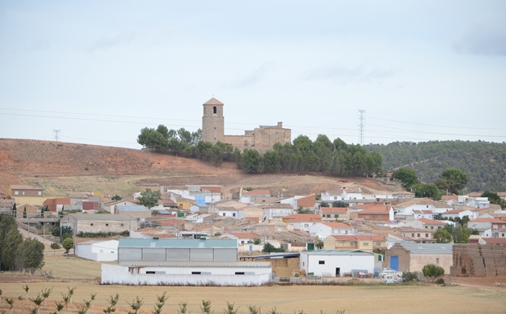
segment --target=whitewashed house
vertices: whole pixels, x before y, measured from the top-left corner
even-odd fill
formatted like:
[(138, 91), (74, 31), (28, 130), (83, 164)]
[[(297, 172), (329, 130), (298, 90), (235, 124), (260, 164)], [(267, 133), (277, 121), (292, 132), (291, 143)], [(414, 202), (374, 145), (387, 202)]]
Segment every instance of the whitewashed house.
[(331, 235), (341, 235), (356, 234), (357, 230), (351, 226), (343, 223), (335, 222), (320, 222), (316, 223), (309, 227), (309, 233), (311, 237), (317, 237), (323, 239)]
[(300, 255), (299, 269), (304, 270), (308, 276), (339, 277), (345, 276), (345, 274), (350, 274), (355, 276), (359, 274), (374, 274), (375, 270), (375, 257), (374, 253), (357, 250), (316, 250), (318, 251), (301, 252)]
[(274, 219), (277, 219), (285, 217), (294, 214), (294, 210), (292, 206), (293, 205), (287, 204), (276, 203), (274, 204), (266, 205), (262, 206), (263, 212), (263, 221), (270, 221)]

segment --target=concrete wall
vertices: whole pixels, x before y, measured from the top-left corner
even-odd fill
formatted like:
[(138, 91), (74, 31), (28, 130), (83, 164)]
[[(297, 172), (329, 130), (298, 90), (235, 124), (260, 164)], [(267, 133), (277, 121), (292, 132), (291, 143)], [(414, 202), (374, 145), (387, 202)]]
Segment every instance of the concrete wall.
[(437, 265), (441, 267), (445, 270), (445, 274), (450, 274), (450, 267), (453, 265), (452, 254), (411, 254), (410, 259), (410, 266), (409, 271), (413, 272), (417, 271), (421, 272), (424, 266), (429, 264), (433, 264)]
[[(236, 267), (232, 268), (224, 267), (155, 267), (147, 266), (139, 268), (137, 273), (130, 273), (129, 267), (120, 265), (102, 264), (102, 271), (101, 284), (107, 284), (160, 285), (209, 285), (238, 286), (261, 285), (270, 282), (272, 270), (271, 267), (256, 267), (252, 268), (244, 267)], [(236, 275), (236, 271), (244, 273), (243, 275)], [(198, 275), (193, 275), (192, 272), (202, 272)], [(153, 274), (147, 274), (147, 272), (156, 272)]]

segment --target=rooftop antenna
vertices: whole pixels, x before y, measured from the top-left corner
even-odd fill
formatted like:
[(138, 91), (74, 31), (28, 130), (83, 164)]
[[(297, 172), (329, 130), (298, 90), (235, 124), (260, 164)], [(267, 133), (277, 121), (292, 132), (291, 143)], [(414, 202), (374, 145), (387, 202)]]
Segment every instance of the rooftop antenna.
[(59, 134), (61, 130), (57, 130), (53, 129), (54, 139), (55, 141), (59, 141), (60, 139)]

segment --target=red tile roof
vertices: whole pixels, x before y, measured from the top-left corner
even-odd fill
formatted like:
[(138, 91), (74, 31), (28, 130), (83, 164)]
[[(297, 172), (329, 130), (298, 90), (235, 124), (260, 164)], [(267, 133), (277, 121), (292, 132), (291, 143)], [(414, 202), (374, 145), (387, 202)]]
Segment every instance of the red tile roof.
[(246, 195), (269, 195), (271, 194), (270, 190), (266, 189), (255, 189), (257, 190), (247, 191), (243, 191), (243, 194)]
[(337, 208), (329, 207), (325, 207), (321, 208), (322, 213), (346, 213), (348, 210), (348, 208), (343, 208), (335, 207)]
[(240, 232), (236, 233), (234, 232), (227, 232), (222, 235), (226, 235), (228, 234), (236, 237), (239, 239), (249, 239), (260, 238), (260, 236), (254, 233), (248, 232)]
[(282, 218), (282, 220), (289, 223), (292, 222), (319, 222), (321, 221), (321, 217), (317, 214), (295, 214), (287, 216), (286, 216)]
[(423, 223), (423, 224), (436, 225), (445, 225), (445, 223), (439, 220), (434, 220), (425, 218), (421, 218), (417, 220)]
[(346, 224), (338, 222), (323, 222), (322, 224), (326, 225), (332, 228), (349, 229), (354, 227), (352, 227)]
[(493, 244), (491, 243), (506, 243), (506, 238), (482, 238), (482, 240), (484, 240), (487, 244), (489, 243)]

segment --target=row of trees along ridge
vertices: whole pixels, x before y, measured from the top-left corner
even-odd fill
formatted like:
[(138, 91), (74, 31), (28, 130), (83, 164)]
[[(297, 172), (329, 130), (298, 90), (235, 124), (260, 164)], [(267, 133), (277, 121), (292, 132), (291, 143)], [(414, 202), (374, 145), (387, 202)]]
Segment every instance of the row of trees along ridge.
[(382, 173), (382, 156), (377, 152), (370, 153), (363, 147), (359, 145), (347, 144), (339, 138), (332, 141), (325, 135), (319, 135), (314, 142), (306, 136), (302, 135), (296, 138), (293, 142), (282, 145), (278, 143), (274, 145), (273, 149), (262, 154), (254, 149), (246, 149), (242, 152), (231, 145), (219, 142), (215, 144), (201, 141), (201, 129), (193, 133), (182, 128), (178, 130), (169, 130), (163, 125), (159, 125), (157, 129), (151, 128), (143, 128), (137, 140), (139, 144), (156, 152), (167, 153), (189, 158), (195, 158), (218, 165), (224, 161), (236, 163), (238, 168), (243, 170), (243, 172), (252, 174), (281, 172), (299, 174), (304, 173), (318, 173), (329, 176), (350, 177), (365, 177)]

